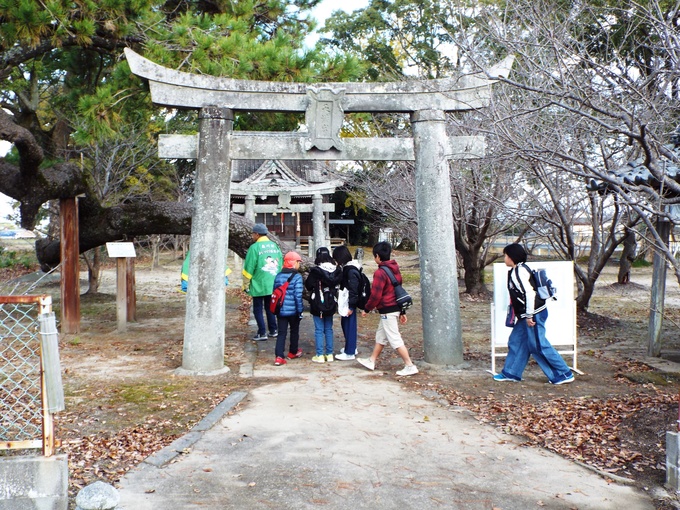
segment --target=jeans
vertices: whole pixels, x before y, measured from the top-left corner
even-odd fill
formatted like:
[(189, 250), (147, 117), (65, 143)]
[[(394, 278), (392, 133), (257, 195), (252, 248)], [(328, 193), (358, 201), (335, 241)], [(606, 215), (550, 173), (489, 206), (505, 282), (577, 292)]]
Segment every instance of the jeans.
[(273, 334), (277, 331), (277, 322), (276, 317), (269, 309), (267, 305), (270, 298), (270, 296), (260, 296), (252, 298), (253, 302), (253, 314), (258, 326), (258, 335), (262, 336), (266, 334), (266, 329), (263, 311), (266, 312), (267, 322), (269, 332)]
[(516, 323), (508, 340), (508, 354), (505, 361), (502, 374), (510, 379), (521, 380), (523, 372), (532, 355), (551, 383), (556, 383), (569, 378), (572, 376), (571, 370), (557, 351), (547, 340), (545, 334), (545, 323), (549, 311), (545, 309), (533, 317), (536, 323), (535, 327), (529, 327), (526, 323), (526, 319), (519, 319)]
[(299, 338), (299, 327), (301, 319), (298, 315), (290, 316), (279, 316), (277, 317), (278, 325), (278, 331), (275, 349), (275, 356), (283, 358), (285, 353), (285, 344), (288, 327), (290, 324), (290, 346), (289, 353), (296, 354), (298, 350)]
[(333, 315), (322, 317), (313, 316), (315, 331), (314, 333), (315, 337), (315, 343), (316, 355), (319, 356), (326, 354), (333, 354)]
[(347, 354), (354, 355), (357, 347), (357, 332), (358, 330), (357, 313), (356, 309), (352, 309), (352, 314), (347, 317), (341, 317), (341, 326), (345, 339), (345, 343), (344, 352)]

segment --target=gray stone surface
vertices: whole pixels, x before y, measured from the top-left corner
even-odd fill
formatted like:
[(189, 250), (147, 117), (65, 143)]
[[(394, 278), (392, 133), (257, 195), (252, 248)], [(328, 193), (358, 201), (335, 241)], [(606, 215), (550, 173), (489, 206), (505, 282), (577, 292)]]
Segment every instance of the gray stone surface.
[(200, 139), (195, 182), (191, 233), (189, 283), (187, 292), (182, 369), (187, 373), (211, 375), (228, 371), (224, 364), (225, 299), (223, 276), (227, 258), (229, 218), (229, 200), (231, 164), (227, 134), (233, 128), (233, 112), (223, 108), (204, 108), (200, 115)]
[[(131, 470), (120, 482), (120, 510), (257, 509), (286, 508), (373, 509), (446, 508), (460, 510), (525, 510), (531, 508), (595, 510), (654, 509), (650, 496), (634, 488), (609, 482), (595, 473), (547, 451), (522, 446), (522, 440), (480, 423), (466, 411), (404, 391), (393, 372), (399, 368), (396, 353), (384, 351), (375, 372), (370, 372), (354, 361), (314, 364), (307, 355), (279, 367), (273, 366), (273, 341), (257, 347), (267, 363), (257, 362), (254, 376), (270, 382), (253, 390), (235, 413), (225, 417), (201, 437), (187, 454), (160, 469), (146, 465)], [(312, 341), (306, 339), (302, 345), (307, 353)]]
[(425, 362), (441, 365), (456, 365), (463, 362), (462, 335), (454, 232), (448, 157), (446, 145), (446, 114), (442, 111), (429, 110), (414, 113), (411, 118), (416, 150), (415, 174), (416, 184), (416, 205), (418, 220), (418, 247), (420, 259), (423, 334)]
[(114, 487), (101, 481), (97, 481), (88, 485), (79, 491), (76, 497), (76, 510), (112, 510), (116, 508), (120, 500), (118, 492)]
[[(416, 159), (412, 138), (343, 138), (343, 150), (321, 151), (317, 149), (306, 150), (304, 146), (304, 137), (297, 133), (265, 133), (235, 132), (230, 135), (234, 159), (322, 160), (337, 161), (412, 161)], [(159, 138), (159, 157), (170, 159), (195, 159), (197, 155), (198, 139), (196, 135), (162, 134)], [(450, 159), (457, 160), (483, 157), (485, 148), (484, 136), (456, 136), (445, 138)]]
[(680, 447), (679, 436), (677, 432), (666, 432), (666, 483), (668, 487), (676, 491), (680, 490), (680, 458), (679, 451)]
[(50, 457), (34, 456), (19, 456), (0, 459), (0, 510), (31, 510), (35, 509), (66, 510), (68, 503), (68, 464), (66, 455), (55, 455)]
[[(309, 101), (307, 94), (309, 85), (303, 83), (269, 82), (231, 79), (206, 75), (194, 75), (159, 66), (126, 47), (125, 55), (133, 73), (148, 80), (153, 100), (156, 104), (198, 108), (214, 105), (220, 105), (234, 110), (257, 111), (267, 110), (280, 111), (306, 111)], [(487, 106), (490, 99), (490, 85), (495, 81), (489, 77), (508, 76), (514, 58), (510, 56), (485, 73), (433, 80), (418, 79), (389, 82), (324, 83), (323, 87), (344, 91), (343, 108), (345, 112), (411, 112), (430, 108), (448, 111), (473, 109)]]

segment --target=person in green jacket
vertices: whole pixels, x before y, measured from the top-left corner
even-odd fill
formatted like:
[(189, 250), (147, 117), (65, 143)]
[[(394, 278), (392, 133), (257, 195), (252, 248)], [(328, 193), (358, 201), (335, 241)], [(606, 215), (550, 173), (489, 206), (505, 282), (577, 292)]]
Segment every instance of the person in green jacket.
[[(269, 309), (267, 305), (273, 291), (274, 278), (281, 271), (283, 255), (277, 244), (267, 238), (268, 231), (266, 226), (260, 222), (253, 226), (252, 234), (254, 243), (249, 247), (244, 263), (242, 273), (246, 281), (244, 288), (253, 299), (253, 314), (257, 323), (258, 330), (253, 340), (262, 341), (267, 340), (267, 327), (270, 337), (276, 337), (278, 332), (276, 317)], [(264, 317), (265, 312), (267, 318), (266, 325)]]

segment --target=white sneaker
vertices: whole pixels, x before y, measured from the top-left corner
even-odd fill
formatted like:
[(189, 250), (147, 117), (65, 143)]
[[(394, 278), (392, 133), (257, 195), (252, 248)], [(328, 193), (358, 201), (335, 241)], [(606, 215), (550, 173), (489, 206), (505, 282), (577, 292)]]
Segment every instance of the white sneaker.
[(373, 371), (375, 368), (375, 363), (368, 358), (357, 358), (357, 361), (361, 364), (368, 369)]
[[(355, 354), (355, 356), (359, 354), (358, 349), (359, 348), (355, 348), (354, 356)], [(341, 347), (340, 354), (345, 354), (345, 349)], [(353, 357), (352, 359), (354, 359)]]
[(417, 367), (414, 365), (409, 365), (411, 366), (406, 366), (401, 370), (396, 372), (396, 375), (401, 376), (408, 376), (417, 374), (419, 372)]
[(337, 360), (353, 360), (355, 359), (355, 355), (350, 355), (343, 352), (340, 352), (342, 353), (336, 355), (335, 358)]

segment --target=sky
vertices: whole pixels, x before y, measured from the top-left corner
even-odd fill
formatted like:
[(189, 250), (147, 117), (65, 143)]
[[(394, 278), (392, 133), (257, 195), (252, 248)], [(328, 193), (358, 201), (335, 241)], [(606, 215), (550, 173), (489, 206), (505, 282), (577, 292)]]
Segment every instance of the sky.
[[(324, 20), (330, 16), (335, 10), (343, 10), (347, 12), (351, 12), (368, 6), (370, 0), (323, 0), (316, 8), (311, 11), (311, 16), (317, 20), (320, 26), (324, 25)], [(319, 38), (318, 33), (307, 37), (306, 44), (310, 47), (314, 45)]]
[[(342, 10), (349, 12), (362, 8), (367, 7), (369, 0), (343, 0), (339, 3), (338, 0), (323, 0), (316, 8), (311, 11), (311, 15), (318, 21), (320, 25), (323, 25), (325, 19), (331, 15), (333, 11)], [(0, 192), (0, 221), (5, 221), (7, 216), (13, 212), (11, 205), (13, 201), (8, 197)], [(306, 44), (310, 47), (314, 45), (319, 38), (318, 34), (313, 34), (306, 39)], [(9, 149), (9, 145), (5, 142), (0, 141), (0, 156), (4, 155)]]

